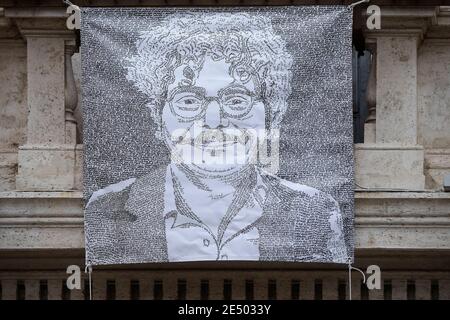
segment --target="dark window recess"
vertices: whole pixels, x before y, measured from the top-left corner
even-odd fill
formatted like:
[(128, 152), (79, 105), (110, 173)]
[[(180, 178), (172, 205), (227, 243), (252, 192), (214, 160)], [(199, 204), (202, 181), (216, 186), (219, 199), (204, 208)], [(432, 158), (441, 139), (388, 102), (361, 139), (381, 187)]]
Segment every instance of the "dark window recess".
[(42, 300), (48, 300), (48, 285), (47, 280), (40, 280), (39, 287), (39, 299)]
[(271, 300), (276, 300), (277, 298), (277, 287), (276, 280), (271, 279), (269, 280), (268, 281), (268, 299)]
[(371, 60), (371, 56), (370, 52), (366, 50), (361, 52), (361, 56), (354, 48), (353, 55), (353, 117), (354, 139), (355, 144), (364, 142), (364, 124), (368, 116), (367, 95), (367, 87), (369, 76)]
[(162, 300), (163, 296), (163, 284), (161, 280), (155, 280), (154, 283), (154, 300)]
[(16, 290), (16, 300), (25, 300), (25, 286), (24, 281), (20, 280), (17, 281)]
[(90, 298), (90, 294), (89, 281), (90, 280), (86, 279), (84, 281), (84, 286), (83, 290), (84, 300), (89, 300)]
[(245, 296), (246, 300), (254, 300), (254, 281), (252, 280), (246, 280), (245, 283)]
[(70, 289), (67, 287), (66, 280), (62, 280), (61, 283), (61, 296), (62, 300), (70, 300)]
[(201, 300), (208, 300), (209, 298), (209, 281), (207, 280), (201, 280), (200, 285), (200, 296)]
[(107, 280), (106, 285), (106, 300), (115, 300), (116, 298), (116, 285), (114, 280)]
[(177, 299), (180, 300), (186, 300), (186, 297), (187, 283), (185, 279), (178, 279), (177, 286)]
[(392, 284), (391, 280), (384, 280), (384, 300), (392, 300)]
[(223, 296), (224, 300), (231, 300), (232, 298), (232, 281), (229, 279), (225, 279), (223, 285)]
[(339, 280), (338, 283), (338, 300), (346, 300), (347, 292), (347, 284), (345, 280)]
[(323, 298), (323, 290), (322, 281), (320, 280), (315, 280), (314, 287), (314, 300), (322, 300)]
[(140, 298), (140, 284), (138, 280), (131, 280), (130, 285), (130, 300), (139, 300)]
[(369, 300), (369, 291), (366, 284), (361, 281), (360, 289), (361, 291), (361, 300)]
[(416, 292), (415, 294), (416, 289), (415, 286), (415, 282), (412, 280), (408, 280), (407, 283), (407, 300), (415, 300)]
[(431, 283), (431, 300), (439, 300), (439, 282), (436, 280), (432, 280)]
[(291, 285), (291, 299), (294, 300), (299, 300), (300, 296), (300, 281), (298, 280), (292, 280)]

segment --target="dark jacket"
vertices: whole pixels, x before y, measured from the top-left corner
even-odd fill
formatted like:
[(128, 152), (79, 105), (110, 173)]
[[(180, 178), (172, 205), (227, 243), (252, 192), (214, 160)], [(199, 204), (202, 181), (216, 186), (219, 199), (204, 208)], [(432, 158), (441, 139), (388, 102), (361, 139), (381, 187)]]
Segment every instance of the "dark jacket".
[[(157, 262), (168, 262), (164, 217), (162, 213), (164, 209), (164, 191), (166, 168), (161, 168), (139, 178), (122, 190), (115, 192), (105, 192), (87, 205), (85, 210), (86, 256), (87, 264), (94, 265)], [(312, 188), (313, 193), (307, 193), (296, 190), (292, 186), (297, 185), (271, 175), (261, 175), (267, 190), (262, 215), (257, 224), (260, 237), (259, 242), (260, 261), (304, 261), (345, 263), (347, 259), (347, 251), (343, 235), (342, 219), (338, 204), (331, 196)]]

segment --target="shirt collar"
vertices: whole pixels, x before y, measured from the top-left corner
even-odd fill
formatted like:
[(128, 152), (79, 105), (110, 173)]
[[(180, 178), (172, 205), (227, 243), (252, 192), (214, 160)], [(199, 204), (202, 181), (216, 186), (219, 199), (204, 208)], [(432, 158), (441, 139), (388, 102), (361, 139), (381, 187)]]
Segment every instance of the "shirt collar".
[[(256, 182), (251, 191), (247, 196), (248, 200), (241, 210), (240, 210), (233, 216), (224, 233), (223, 240), (222, 242), (236, 235), (236, 230), (242, 231), (246, 229), (260, 218), (262, 214), (264, 203), (267, 197), (267, 187), (257, 169), (256, 171)], [(190, 215), (184, 213), (177, 209), (175, 197), (175, 191), (173, 177), (172, 166), (168, 165), (166, 173), (164, 199), (164, 209), (163, 214), (165, 218), (173, 217), (174, 221), (171, 228), (184, 227), (193, 225), (204, 228), (209, 230), (208, 226), (203, 223), (200, 218), (193, 213)]]

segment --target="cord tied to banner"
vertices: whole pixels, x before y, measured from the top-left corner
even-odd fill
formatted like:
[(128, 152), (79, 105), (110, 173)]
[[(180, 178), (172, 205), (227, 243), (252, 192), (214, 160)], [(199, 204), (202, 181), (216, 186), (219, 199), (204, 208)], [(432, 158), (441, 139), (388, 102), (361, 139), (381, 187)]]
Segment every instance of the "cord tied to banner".
[(90, 266), (89, 264), (85, 266), (85, 273), (88, 273), (89, 293), (89, 300), (92, 300), (92, 273), (93, 269), (91, 265)]
[(369, 0), (360, 0), (362, 1), (358, 1), (349, 5), (348, 4), (348, 8), (352, 9), (358, 5), (365, 3), (369, 3), (371, 1)]
[(352, 269), (357, 271), (361, 273), (363, 277), (363, 281), (364, 285), (366, 282), (366, 278), (364, 273), (362, 270), (351, 265), (351, 261), (349, 258), (348, 263), (348, 286), (349, 300), (352, 300), (352, 284), (351, 273)]
[(74, 6), (74, 4), (73, 4), (68, 0), (62, 0), (63, 3), (69, 6)]

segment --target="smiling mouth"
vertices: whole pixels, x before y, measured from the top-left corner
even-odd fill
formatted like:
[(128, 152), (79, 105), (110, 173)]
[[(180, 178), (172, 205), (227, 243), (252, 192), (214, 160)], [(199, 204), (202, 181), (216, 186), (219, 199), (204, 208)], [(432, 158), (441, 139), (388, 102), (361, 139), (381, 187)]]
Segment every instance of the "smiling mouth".
[(235, 145), (242, 145), (247, 146), (251, 139), (252, 140), (251, 136), (244, 131), (240, 130), (233, 134), (228, 133), (224, 131), (216, 129), (212, 129), (208, 130), (204, 130), (194, 138), (188, 139), (184, 139), (180, 136), (175, 143), (180, 146), (183, 145), (187, 146), (189, 145), (194, 148), (209, 152), (225, 152), (225, 148), (226, 149), (234, 148)]
[(207, 148), (218, 149), (228, 147), (237, 143), (246, 144), (250, 138), (244, 134), (239, 135), (235, 134), (229, 134), (225, 132), (218, 130), (206, 130), (200, 134), (194, 139), (191, 140), (191, 144), (195, 147)]

